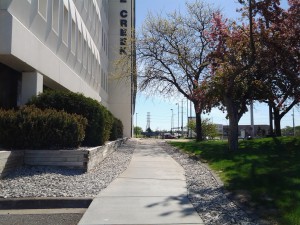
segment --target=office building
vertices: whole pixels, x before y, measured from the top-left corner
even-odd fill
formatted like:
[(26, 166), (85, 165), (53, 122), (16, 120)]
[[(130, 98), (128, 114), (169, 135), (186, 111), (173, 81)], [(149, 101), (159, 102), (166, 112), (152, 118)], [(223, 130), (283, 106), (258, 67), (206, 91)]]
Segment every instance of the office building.
[[(118, 118), (122, 120), (124, 127), (124, 136), (132, 136), (132, 117), (134, 110), (136, 88), (134, 46), (126, 41), (133, 36), (135, 24), (135, 0), (0, 0), (0, 107), (9, 108), (25, 104), (30, 98), (46, 89), (65, 90), (82, 93), (86, 96), (97, 100), (106, 107)], [(115, 62), (125, 53), (132, 58), (122, 73), (123, 80), (115, 74), (117, 70)]]

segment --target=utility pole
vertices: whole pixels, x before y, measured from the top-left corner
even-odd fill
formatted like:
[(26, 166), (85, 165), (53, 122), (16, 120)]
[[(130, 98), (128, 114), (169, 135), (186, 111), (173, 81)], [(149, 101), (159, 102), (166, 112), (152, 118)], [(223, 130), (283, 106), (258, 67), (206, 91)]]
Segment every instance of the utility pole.
[(250, 112), (251, 122), (252, 134), (252, 138), (256, 137), (255, 136), (255, 132), (254, 121), (253, 106), (253, 101), (251, 101), (250, 106)]
[(136, 113), (136, 127), (135, 125), (136, 133), (136, 137), (137, 139), (138, 131), (137, 126), (138, 128), (137, 123), (137, 114), (139, 113)]
[(293, 115), (292, 113), (293, 121), (293, 135), (296, 136), (295, 128), (295, 124), (294, 111), (294, 107), (293, 109)]
[(182, 113), (181, 124), (181, 136), (183, 136), (183, 99), (182, 101), (182, 108), (181, 106), (182, 110), (181, 108), (182, 112), (180, 113)]
[(177, 106), (178, 104), (178, 125), (177, 123), (178, 127), (177, 125), (177, 130), (179, 130), (179, 103), (176, 103)]
[(150, 112), (147, 112), (147, 122), (146, 131), (147, 133), (150, 128), (151, 130), (150, 125)]
[[(189, 115), (188, 117), (189, 114), (188, 105), (189, 100), (187, 98), (187, 118), (186, 116), (187, 120), (187, 124), (188, 126), (189, 118), (188, 120)], [(189, 128), (187, 125), (187, 138), (189, 133)]]
[[(190, 101), (190, 122), (192, 119), (192, 101)], [(188, 133), (189, 137), (192, 137), (192, 131), (191, 129), (189, 135)]]
[(172, 113), (171, 118), (171, 133), (172, 135), (173, 125), (173, 109), (170, 109)]

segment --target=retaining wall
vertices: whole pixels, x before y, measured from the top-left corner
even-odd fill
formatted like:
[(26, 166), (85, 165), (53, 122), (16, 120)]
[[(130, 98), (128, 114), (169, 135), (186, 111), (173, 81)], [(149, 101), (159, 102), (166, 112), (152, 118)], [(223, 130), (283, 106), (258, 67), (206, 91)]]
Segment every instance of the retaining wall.
[(0, 151), (0, 178), (4, 177), (11, 171), (23, 165), (42, 166), (60, 166), (70, 168), (75, 168), (82, 169), (87, 172), (92, 170), (96, 167), (109, 155), (113, 152), (122, 144), (128, 140), (126, 138), (115, 141), (106, 143), (105, 145), (92, 148), (85, 149), (79, 150), (35, 150), (13, 151)]
[(0, 151), (0, 178), (5, 177), (8, 173), (17, 168), (21, 167), (23, 164), (24, 151)]

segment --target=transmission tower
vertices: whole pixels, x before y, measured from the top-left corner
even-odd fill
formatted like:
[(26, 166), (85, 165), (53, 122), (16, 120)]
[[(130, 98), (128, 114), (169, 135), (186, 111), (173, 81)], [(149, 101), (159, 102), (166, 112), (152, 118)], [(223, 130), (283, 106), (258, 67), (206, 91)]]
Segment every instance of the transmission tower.
[(150, 128), (151, 130), (150, 125), (150, 112), (147, 112), (147, 123), (146, 130), (147, 132)]

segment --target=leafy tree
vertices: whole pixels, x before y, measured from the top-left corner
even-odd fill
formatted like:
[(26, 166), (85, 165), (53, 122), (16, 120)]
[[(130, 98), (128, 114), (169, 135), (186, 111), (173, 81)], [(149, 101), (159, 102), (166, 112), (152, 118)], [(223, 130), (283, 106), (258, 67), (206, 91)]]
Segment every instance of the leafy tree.
[(300, 66), (300, 59), (299, 55), (300, 49), (299, 41), (300, 37), (300, 0), (288, 0), (289, 8), (286, 10), (280, 7), (280, 1), (276, 0), (269, 0), (267, 1), (255, 1), (253, 5), (256, 14), (254, 15), (258, 25), (260, 38), (258, 40), (260, 45), (264, 46), (264, 52), (261, 57), (257, 57), (257, 63), (263, 78), (262, 82), (263, 86), (261, 90), (262, 95), (266, 97), (263, 101), (268, 103), (273, 110), (274, 114), (275, 133), (277, 136), (281, 136), (281, 130), (280, 121), (300, 100), (300, 80), (299, 76)]
[(189, 120), (187, 124), (187, 128), (193, 131), (194, 132), (196, 132), (196, 122), (193, 120)]
[(201, 113), (205, 110), (207, 105), (206, 90), (206, 84), (205, 80), (208, 75), (208, 67), (209, 63), (207, 57), (211, 49), (209, 44), (209, 40), (207, 34), (211, 26), (212, 16), (216, 11), (209, 5), (199, 0), (194, 3), (186, 3), (187, 13), (183, 15), (179, 12), (168, 14), (165, 19), (159, 15), (149, 15), (146, 20), (141, 33), (137, 41), (137, 58), (140, 60), (143, 70), (140, 74), (140, 86), (142, 90), (148, 90), (168, 97), (173, 96), (179, 93), (193, 102), (196, 115), (196, 126), (197, 140), (202, 140), (201, 121)]
[(214, 24), (211, 34), (214, 51), (210, 56), (212, 65), (212, 77), (210, 81), (211, 95), (217, 98), (217, 105), (219, 104), (221, 109), (226, 110), (229, 121), (229, 149), (234, 150), (238, 150), (238, 123), (241, 117), (248, 109), (248, 105), (254, 100), (264, 101), (268, 102), (273, 109), (274, 113), (275, 125), (277, 135), (280, 135), (280, 119), (300, 100), (299, 55), (299, 21), (299, 1), (295, 0), (289, 0), (290, 8), (287, 10), (280, 9), (278, 0), (259, 1), (245, 0), (238, 0), (246, 6), (242, 9), (243, 15), (249, 19), (248, 24), (236, 24), (225, 19), (219, 14), (214, 15)]
[(140, 134), (144, 131), (143, 130), (141, 127), (137, 126), (135, 127), (134, 128), (134, 134), (137, 135), (142, 135)]
[(207, 118), (203, 120), (202, 123), (203, 135), (204, 137), (208, 137), (209, 139), (213, 139), (217, 137), (218, 135), (219, 137), (218, 131), (217, 133), (217, 128), (216, 124), (214, 124), (210, 121), (211, 120)]
[[(286, 136), (290, 136), (294, 135), (294, 128), (289, 126), (286, 127), (282, 129), (282, 134)], [(295, 129), (295, 136), (300, 136), (300, 126), (296, 126)]]
[[(210, 121), (210, 119), (206, 118), (204, 119), (203, 119), (201, 124), (202, 126), (202, 132), (203, 138), (209, 137), (207, 138), (212, 139), (213, 139), (219, 135), (217, 131), (217, 126)], [(194, 120), (190, 120), (187, 125), (188, 128), (195, 132), (196, 132), (196, 122)]]
[(216, 99), (217, 105), (223, 110), (227, 112), (227, 116), (229, 120), (229, 149), (233, 151), (238, 150), (238, 123), (243, 114), (248, 110), (247, 106), (250, 104), (254, 97), (257, 86), (257, 78), (252, 74), (255, 74), (255, 69), (254, 65), (255, 59), (255, 52), (258, 47), (253, 40), (255, 36), (253, 34), (253, 24), (247, 25), (238, 25), (234, 22), (229, 21), (223, 18), (221, 14), (215, 14), (213, 18), (214, 25), (210, 33), (214, 50), (210, 55), (211, 63), (211, 78), (209, 81), (210, 92), (209, 96)]

